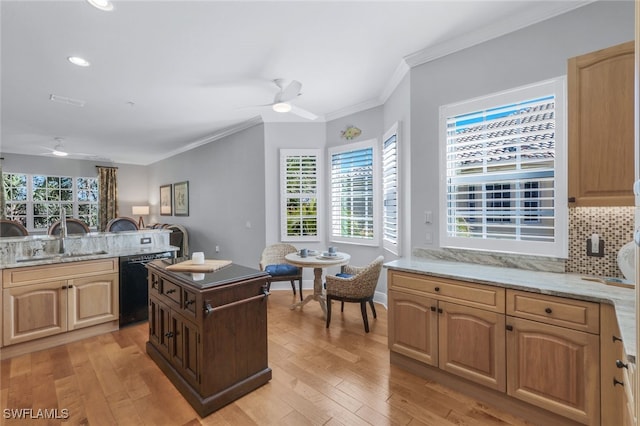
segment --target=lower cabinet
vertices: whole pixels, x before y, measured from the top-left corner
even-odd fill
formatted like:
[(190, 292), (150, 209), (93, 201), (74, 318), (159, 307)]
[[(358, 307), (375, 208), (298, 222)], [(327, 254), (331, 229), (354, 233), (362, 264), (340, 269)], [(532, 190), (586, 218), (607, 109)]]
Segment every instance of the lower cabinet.
[[(611, 423), (601, 419), (600, 334), (600, 305), (596, 303), (446, 279), (400, 271), (388, 270), (388, 295), (389, 347), (392, 352), (409, 358), (421, 364), (428, 365), (502, 393), (502, 398), (515, 398), (554, 414), (578, 423), (593, 425), (624, 424), (619, 422)], [(621, 418), (623, 410), (621, 404), (615, 414)], [(613, 378), (609, 378), (603, 385), (613, 385)], [(623, 368), (626, 375), (632, 368)], [(397, 361), (404, 365), (409, 361)]]
[(584, 424), (598, 424), (600, 417), (599, 336), (592, 334), (524, 319), (507, 317), (507, 375), (508, 379), (507, 394)]
[[(3, 345), (6, 346), (29, 341), (111, 321), (118, 320), (118, 299), (119, 291), (117, 265), (114, 273), (98, 274), (87, 276), (65, 276), (61, 274), (62, 279), (48, 280), (36, 277), (44, 275), (39, 272), (32, 278), (30, 268), (21, 268), (20, 274), (13, 274), (18, 278), (22, 276), (29, 278), (24, 281), (4, 281), (3, 298)], [(56, 265), (49, 265), (55, 277)]]

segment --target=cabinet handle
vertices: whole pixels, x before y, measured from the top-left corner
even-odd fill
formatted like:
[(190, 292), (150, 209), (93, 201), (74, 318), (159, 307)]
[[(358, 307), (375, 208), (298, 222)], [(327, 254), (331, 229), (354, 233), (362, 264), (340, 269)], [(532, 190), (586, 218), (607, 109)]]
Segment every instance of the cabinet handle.
[(69, 285), (68, 288), (73, 288), (73, 285)]
[(442, 308), (438, 308), (438, 313), (442, 314), (443, 313), (443, 309)]
[(158, 282), (157, 280), (153, 280), (152, 283), (152, 288), (157, 289), (158, 287)]
[(551, 314), (552, 313), (552, 309), (548, 307), (545, 309), (545, 311), (547, 314)]
[(624, 383), (620, 381), (618, 381), (614, 376), (613, 381), (613, 386), (619, 385), (624, 387)]
[(67, 286), (63, 286), (60, 288), (64, 289), (67, 289)]
[(435, 306), (431, 306), (430, 309), (433, 313), (434, 312), (436, 311), (436, 307)]
[(186, 301), (185, 302), (185, 306), (189, 306), (191, 304), (195, 303), (195, 300), (188, 300)]
[(624, 368), (628, 369), (628, 364), (626, 364), (620, 360), (616, 360), (616, 364), (617, 368)]
[(167, 332), (166, 334), (165, 332), (165, 337), (170, 338), (171, 338), (175, 335), (171, 332)]
[(612, 336), (612, 340), (615, 344), (616, 341), (618, 341), (622, 342), (623, 340), (621, 338), (614, 335)]
[(576, 198), (574, 197), (569, 197), (568, 200), (569, 203), (574, 203), (576, 202)]
[(174, 289), (170, 289), (166, 291), (166, 294), (170, 294), (175, 293), (176, 290)]
[(513, 326), (511, 325), (506, 325), (506, 330), (511, 331), (513, 330)]
[(435, 287), (434, 291), (435, 290), (437, 292), (441, 291), (440, 290), (440, 287)]

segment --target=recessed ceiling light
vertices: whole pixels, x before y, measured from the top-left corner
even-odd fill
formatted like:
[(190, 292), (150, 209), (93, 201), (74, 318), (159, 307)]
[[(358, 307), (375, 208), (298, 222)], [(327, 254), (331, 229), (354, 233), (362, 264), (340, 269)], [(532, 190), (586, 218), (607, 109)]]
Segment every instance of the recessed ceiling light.
[(79, 57), (75, 56), (71, 56), (67, 58), (69, 62), (70, 62), (75, 65), (83, 67), (87, 67), (91, 65), (90, 64), (86, 59)]
[(272, 105), (272, 107), (274, 111), (282, 113), (290, 112), (292, 108), (290, 104), (285, 102), (280, 102)]
[(104, 11), (112, 11), (114, 7), (110, 0), (87, 0), (88, 3), (98, 9)]

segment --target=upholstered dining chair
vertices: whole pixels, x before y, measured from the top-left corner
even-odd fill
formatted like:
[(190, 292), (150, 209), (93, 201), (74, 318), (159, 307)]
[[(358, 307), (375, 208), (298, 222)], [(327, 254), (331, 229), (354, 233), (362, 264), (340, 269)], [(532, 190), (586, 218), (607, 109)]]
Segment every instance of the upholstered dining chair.
[[(66, 218), (67, 228), (67, 234), (85, 234), (89, 232), (89, 228), (87, 224), (79, 219), (71, 218)], [(61, 231), (61, 221), (54, 221), (50, 226), (48, 230), (48, 235), (59, 235)]]
[(375, 260), (368, 265), (361, 267), (346, 265), (342, 268), (342, 272), (334, 276), (326, 276), (326, 301), (327, 307), (326, 328), (329, 328), (331, 317), (331, 301), (336, 300), (341, 301), (341, 312), (343, 312), (345, 302), (360, 303), (365, 332), (369, 333), (369, 326), (366, 306), (369, 302), (374, 318), (377, 318), (373, 298), (384, 260), (383, 256), (378, 256)]
[(119, 217), (112, 219), (107, 223), (105, 231), (108, 232), (114, 232), (135, 231), (139, 229), (137, 223), (137, 221), (132, 218), (122, 216), (124, 217)]
[(296, 295), (295, 281), (299, 280), (299, 292), (300, 300), (303, 301), (302, 286), (302, 268), (289, 264), (285, 260), (285, 255), (297, 252), (297, 248), (292, 245), (283, 243), (278, 243), (268, 246), (263, 250), (259, 264), (260, 270), (269, 273), (270, 277), (267, 280), (267, 289), (270, 289), (271, 282), (284, 281), (290, 281), (294, 295)]
[(0, 219), (0, 237), (10, 237), (27, 236), (28, 232), (26, 228), (20, 222), (11, 220), (4, 219)]

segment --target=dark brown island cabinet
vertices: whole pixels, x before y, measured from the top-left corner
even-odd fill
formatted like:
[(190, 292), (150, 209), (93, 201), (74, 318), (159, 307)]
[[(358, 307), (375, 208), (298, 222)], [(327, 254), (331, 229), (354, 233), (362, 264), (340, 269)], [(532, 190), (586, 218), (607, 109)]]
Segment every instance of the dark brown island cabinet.
[(190, 273), (167, 271), (166, 266), (185, 260), (180, 258), (153, 261), (148, 263), (149, 275), (149, 340), (145, 348), (149, 355), (202, 418), (268, 382), (273, 376), (267, 362), (267, 308), (266, 273), (248, 267), (232, 264), (211, 273)]

